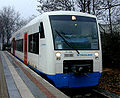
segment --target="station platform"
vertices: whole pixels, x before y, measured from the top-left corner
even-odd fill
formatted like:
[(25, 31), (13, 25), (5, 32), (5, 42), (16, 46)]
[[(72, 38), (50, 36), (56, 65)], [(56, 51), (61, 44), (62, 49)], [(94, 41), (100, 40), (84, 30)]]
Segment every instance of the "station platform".
[(6, 51), (0, 51), (0, 98), (68, 98), (68, 96), (67, 96), (56, 88), (51, 84), (44, 79), (39, 75), (32, 70), (8, 52)]

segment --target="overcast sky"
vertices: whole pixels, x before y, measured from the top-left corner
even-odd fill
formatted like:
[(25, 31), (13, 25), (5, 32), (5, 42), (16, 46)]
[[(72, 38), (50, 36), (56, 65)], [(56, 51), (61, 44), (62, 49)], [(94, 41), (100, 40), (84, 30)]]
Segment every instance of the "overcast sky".
[(18, 11), (20, 13), (22, 17), (27, 18), (30, 16), (34, 15), (33, 14), (37, 16), (38, 14), (39, 16), (39, 12), (35, 9), (37, 9), (37, 5), (40, 4), (36, 1), (38, 0), (0, 0), (0, 10), (5, 6), (11, 6), (15, 8), (15, 11)]

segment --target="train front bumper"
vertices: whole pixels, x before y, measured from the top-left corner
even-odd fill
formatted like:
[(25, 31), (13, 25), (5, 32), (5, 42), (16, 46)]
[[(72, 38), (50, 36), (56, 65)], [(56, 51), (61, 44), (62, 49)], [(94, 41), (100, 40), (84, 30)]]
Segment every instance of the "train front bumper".
[(100, 77), (101, 77), (101, 73), (97, 72), (93, 72), (95, 73), (89, 73), (85, 75), (81, 75), (69, 74), (61, 74), (51, 75), (47, 75), (50, 80), (52, 80), (57, 88), (67, 88), (82, 87), (87, 87), (94, 86), (98, 85)]

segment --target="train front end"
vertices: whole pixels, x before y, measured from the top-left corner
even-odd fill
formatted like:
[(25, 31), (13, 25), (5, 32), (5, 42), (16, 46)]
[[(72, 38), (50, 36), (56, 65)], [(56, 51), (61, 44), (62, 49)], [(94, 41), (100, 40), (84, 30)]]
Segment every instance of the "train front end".
[(51, 29), (53, 40), (52, 39), (54, 53), (54, 57), (52, 65), (54, 65), (55, 74), (53, 75), (48, 75), (48, 76), (54, 83), (56, 87), (61, 88), (68, 88), (81, 87), (85, 87), (96, 86), (99, 82), (100, 77), (102, 72), (102, 55), (101, 48), (100, 35), (97, 22), (96, 19), (96, 17), (92, 16), (79, 15), (75, 14), (73, 15), (49, 15), (49, 17)]

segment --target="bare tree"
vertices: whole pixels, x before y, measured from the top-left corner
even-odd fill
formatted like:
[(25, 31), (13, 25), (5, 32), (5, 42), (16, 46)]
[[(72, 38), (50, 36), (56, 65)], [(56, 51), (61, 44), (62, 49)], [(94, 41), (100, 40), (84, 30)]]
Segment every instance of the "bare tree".
[(1, 9), (0, 12), (0, 24), (1, 22), (0, 27), (0, 32), (2, 35), (2, 39), (3, 39), (2, 43), (4, 43), (5, 38), (7, 42), (7, 45), (11, 36), (11, 33), (15, 32), (17, 30), (25, 24), (21, 21), (20, 15), (17, 11), (16, 13), (15, 10), (11, 7), (3, 7), (2, 11)]
[(69, 11), (75, 10), (74, 7), (74, 1), (72, 0), (56, 0), (58, 5), (58, 8), (60, 8), (60, 10)]
[(0, 18), (0, 38), (2, 38), (2, 43), (4, 43), (5, 36), (4, 29), (3, 21), (1, 15)]
[(39, 10), (39, 12), (46, 12), (60, 10), (70, 10), (70, 11), (72, 10), (88, 13), (96, 15), (100, 23), (100, 24), (104, 24), (107, 25), (107, 30), (112, 33), (113, 31), (116, 27), (116, 25), (113, 25), (117, 23), (118, 16), (119, 18), (120, 16), (120, 1), (118, 0), (39, 0), (40, 5), (38, 6)]
[(41, 4), (38, 6), (38, 10), (40, 13), (52, 11), (62, 10), (66, 11), (64, 10), (70, 10), (68, 11), (74, 10), (74, 1), (72, 0), (45, 0), (47, 1), (43, 0), (42, 0), (37, 1)]
[(113, 33), (113, 28), (115, 27), (116, 23), (117, 17), (120, 17), (120, 4), (119, 0), (101, 0), (102, 2), (102, 6), (99, 10), (103, 13), (100, 14), (101, 17), (100, 17), (103, 23), (108, 25), (109, 29), (110, 32)]
[(91, 0), (76, 0), (76, 3), (78, 7), (80, 12), (84, 12), (91, 13)]

